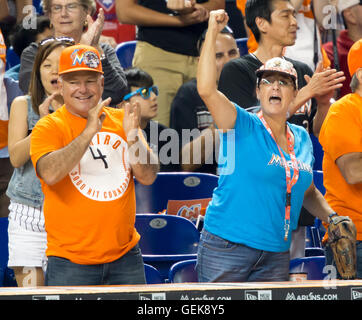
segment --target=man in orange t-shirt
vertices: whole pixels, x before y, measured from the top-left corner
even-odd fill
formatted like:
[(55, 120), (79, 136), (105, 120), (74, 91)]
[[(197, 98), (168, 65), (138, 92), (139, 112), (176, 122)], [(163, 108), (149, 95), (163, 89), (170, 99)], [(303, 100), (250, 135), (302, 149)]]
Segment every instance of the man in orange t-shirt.
[(64, 105), (56, 111), (41, 119), (32, 131), (31, 140), (31, 158), (41, 181), (45, 199), (44, 204), (45, 225), (48, 239), (47, 250), (48, 261), (45, 284), (50, 286), (67, 285), (108, 285), (145, 283), (144, 267), (141, 253), (138, 246), (139, 236), (134, 226), (135, 218), (135, 196), (133, 176), (142, 184), (153, 184), (158, 170), (158, 160), (148, 147), (139, 127), (140, 106), (127, 104), (124, 110), (109, 108), (110, 98), (101, 101), (104, 84), (102, 66), (99, 53), (95, 48), (83, 45), (74, 45), (63, 50), (59, 62), (59, 88), (64, 100)]
[[(362, 278), (362, 62), (361, 58), (362, 52), (362, 38), (350, 48), (347, 60), (350, 74), (352, 78), (351, 85), (352, 93), (346, 95), (337, 101), (331, 106), (322, 126), (319, 138), (321, 144), (324, 150), (323, 169), (324, 175), (324, 185), (326, 189), (325, 197), (330, 206), (339, 214), (345, 216), (349, 216), (353, 221), (356, 226), (357, 232), (357, 278)], [(332, 256), (327, 244), (327, 259), (328, 265), (332, 260)]]

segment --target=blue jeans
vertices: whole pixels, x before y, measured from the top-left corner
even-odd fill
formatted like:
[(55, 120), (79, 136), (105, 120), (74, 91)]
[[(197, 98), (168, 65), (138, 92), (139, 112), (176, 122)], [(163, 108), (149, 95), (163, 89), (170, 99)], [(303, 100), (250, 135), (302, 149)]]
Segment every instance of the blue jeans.
[(144, 266), (141, 252), (138, 244), (119, 259), (109, 263), (93, 265), (82, 265), (74, 263), (64, 258), (53, 256), (48, 256), (48, 263), (45, 278), (45, 285), (48, 286), (99, 285), (111, 285), (134, 284), (146, 284)]
[[(358, 241), (356, 242), (357, 264), (357, 271), (356, 278), (358, 279), (362, 279), (362, 241)], [(336, 266), (333, 256), (332, 250), (331, 249), (329, 245), (327, 244), (325, 248), (326, 256), (326, 265), (331, 265)], [(341, 279), (341, 277), (336, 268), (337, 278), (340, 279)]]
[(197, 264), (196, 268), (198, 273), (198, 278), (199, 282), (247, 282), (278, 281), (289, 281), (289, 251), (279, 253), (275, 252), (270, 252), (251, 248), (247, 246), (228, 241), (210, 233), (204, 229), (201, 234), (198, 251)]

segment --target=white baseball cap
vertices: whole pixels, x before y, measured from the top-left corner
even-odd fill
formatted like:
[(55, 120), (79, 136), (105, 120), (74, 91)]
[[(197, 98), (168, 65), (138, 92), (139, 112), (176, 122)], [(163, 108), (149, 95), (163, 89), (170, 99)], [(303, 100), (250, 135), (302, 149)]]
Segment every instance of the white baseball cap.
[(360, 4), (360, 0), (338, 0), (338, 12), (341, 13), (346, 9), (356, 5)]

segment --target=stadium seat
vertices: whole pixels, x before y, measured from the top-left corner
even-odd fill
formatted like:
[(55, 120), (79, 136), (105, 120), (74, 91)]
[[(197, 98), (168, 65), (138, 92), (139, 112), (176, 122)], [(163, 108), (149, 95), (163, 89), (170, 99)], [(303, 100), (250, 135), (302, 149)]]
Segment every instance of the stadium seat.
[(313, 181), (317, 189), (324, 195), (326, 191), (326, 190), (323, 183), (323, 171), (319, 170), (313, 170)]
[(195, 268), (197, 260), (195, 259), (191, 259), (193, 260), (187, 260), (178, 262), (174, 264), (170, 267), (169, 274), (169, 281), (172, 283), (196, 282), (198, 282), (197, 272)]
[(248, 54), (248, 49), (247, 44), (248, 38), (237, 38), (239, 39), (235, 39), (238, 47), (239, 49), (240, 56), (242, 56)]
[[(213, 191), (217, 186), (218, 182), (218, 176), (212, 174), (202, 173), (172, 172), (162, 172), (157, 175), (155, 182), (151, 185), (143, 185), (135, 181), (136, 203), (136, 213), (158, 213), (167, 210), (169, 214), (180, 215), (196, 222), (198, 215), (203, 208), (204, 210), (212, 197)], [(196, 201), (204, 198), (204, 201)]]
[(9, 218), (4, 217), (0, 218), (0, 287), (16, 287), (17, 285), (15, 278), (14, 272), (12, 269), (7, 267), (8, 259), (8, 219)]
[(182, 217), (171, 215), (147, 214), (136, 214), (136, 220), (135, 225), (136, 229), (141, 236), (139, 243), (144, 262), (153, 266), (159, 271), (163, 279), (167, 280), (170, 267), (175, 263), (183, 260), (196, 259), (199, 239), (200, 235), (194, 224), (187, 219)]
[(146, 264), (144, 264), (145, 273), (146, 279), (146, 283), (149, 284), (159, 284), (164, 283), (164, 282), (158, 270), (154, 267), (150, 265)]
[(305, 250), (305, 255), (306, 257), (317, 256), (324, 256), (325, 254), (325, 252), (323, 248), (315, 247), (306, 247)]
[(17, 54), (13, 49), (12, 47), (11, 47), (7, 49), (6, 54), (6, 70), (7, 70), (19, 64), (20, 64), (20, 58)]
[(4, 280), (6, 272), (8, 259), (8, 219), (6, 218), (0, 218), (0, 287), (4, 286)]
[(289, 272), (292, 273), (307, 273), (307, 280), (321, 280), (325, 279), (326, 274), (322, 272), (325, 266), (325, 256), (311, 256), (309, 257), (305, 257), (293, 259), (290, 262), (290, 267)]
[(322, 237), (318, 227), (312, 226), (307, 226), (306, 231), (306, 239), (309, 241), (306, 244), (307, 247), (318, 248), (322, 248)]
[(35, 6), (36, 12), (39, 15), (43, 15), (44, 11), (43, 13), (43, 8), (41, 2), (41, 0), (34, 0), (32, 1), (33, 3), (34, 8)]
[(313, 170), (322, 170), (322, 164), (324, 153), (323, 149), (318, 139), (314, 134), (310, 134), (310, 137), (312, 142), (313, 148), (313, 152), (315, 160), (313, 167)]
[(132, 62), (136, 45), (137, 41), (138, 40), (134, 40), (130, 41), (126, 41), (119, 44), (117, 46), (115, 50), (118, 58), (123, 69), (127, 69), (131, 67), (132, 67)]

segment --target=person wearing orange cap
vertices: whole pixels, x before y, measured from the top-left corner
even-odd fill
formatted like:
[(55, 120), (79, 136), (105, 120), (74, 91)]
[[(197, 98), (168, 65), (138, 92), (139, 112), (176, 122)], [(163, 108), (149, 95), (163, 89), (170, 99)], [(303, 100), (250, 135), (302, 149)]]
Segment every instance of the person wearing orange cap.
[[(319, 140), (324, 150), (323, 166), (324, 178), (323, 182), (326, 189), (325, 198), (333, 209), (341, 215), (348, 216), (354, 221), (357, 231), (357, 278), (362, 278), (362, 62), (361, 58), (362, 54), (362, 38), (353, 44), (349, 51), (347, 58), (349, 72), (352, 79), (350, 84), (352, 93), (344, 96), (331, 105), (321, 129)], [(327, 260), (330, 262), (333, 258), (327, 243)]]
[(95, 285), (136, 284), (145, 283), (145, 277), (142, 257), (138, 244), (140, 237), (134, 226), (135, 218), (135, 190), (133, 177), (143, 184), (152, 184), (156, 177), (159, 165), (158, 160), (147, 145), (140, 129), (140, 105), (127, 103), (123, 109), (108, 108), (110, 99), (101, 100), (104, 85), (103, 72), (99, 53), (94, 47), (83, 45), (75, 45), (62, 50), (59, 62), (60, 90), (64, 100), (64, 105), (53, 113), (39, 120), (32, 132), (30, 153), (33, 164), (41, 183), (44, 196), (44, 216), (48, 240), (46, 254), (48, 258), (45, 285)]
[[(216, 82), (215, 45), (217, 35), (228, 21), (228, 15), (222, 10), (210, 12), (209, 25), (198, 66), (197, 81), (198, 92), (209, 110), (219, 131), (220, 140), (224, 146), (232, 140), (234, 153), (229, 148), (224, 163), (219, 165), (220, 175), (219, 182), (213, 193), (212, 199), (207, 208), (204, 225), (199, 242), (197, 268), (199, 282), (287, 281), (289, 277), (290, 248), (293, 230), (297, 228), (302, 205), (315, 216), (326, 222), (333, 211), (313, 184), (313, 147), (308, 133), (303, 127), (286, 122), (289, 104), (296, 97), (298, 85), (297, 73), (290, 61), (277, 57), (267, 60), (256, 72), (256, 93), (261, 102), (261, 109), (257, 114), (248, 112), (230, 100), (218, 90)], [(225, 147), (221, 147), (220, 153), (225, 151)]]

